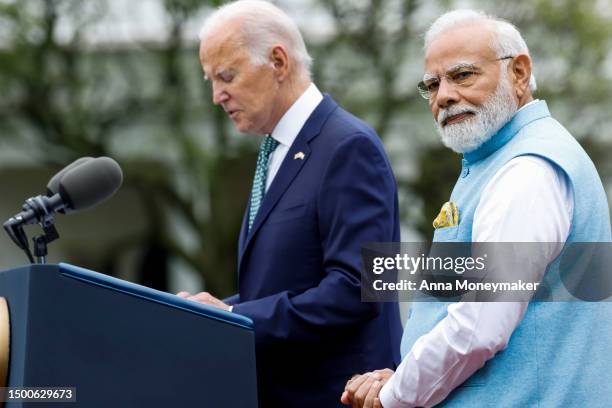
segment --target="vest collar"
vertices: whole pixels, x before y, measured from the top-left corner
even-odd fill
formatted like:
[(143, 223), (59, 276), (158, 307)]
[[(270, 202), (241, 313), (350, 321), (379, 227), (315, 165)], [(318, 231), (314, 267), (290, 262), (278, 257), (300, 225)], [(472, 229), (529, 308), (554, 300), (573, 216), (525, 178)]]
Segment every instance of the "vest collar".
[(539, 119), (551, 116), (546, 103), (543, 99), (521, 109), (495, 134), (478, 148), (470, 152), (464, 154), (464, 159), (469, 163), (473, 163), (481, 160), (487, 157), (502, 147), (512, 139), (514, 135), (518, 133), (523, 127), (532, 122)]

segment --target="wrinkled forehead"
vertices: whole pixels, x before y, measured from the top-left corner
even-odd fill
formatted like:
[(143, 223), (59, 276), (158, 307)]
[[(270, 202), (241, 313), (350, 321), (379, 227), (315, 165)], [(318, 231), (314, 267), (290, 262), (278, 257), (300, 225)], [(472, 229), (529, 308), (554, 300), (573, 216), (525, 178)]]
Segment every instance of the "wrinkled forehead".
[(241, 39), (239, 32), (227, 30), (219, 30), (202, 39), (199, 53), (200, 61), (205, 72), (209, 74), (220, 67), (229, 66), (243, 59), (246, 51)]
[(492, 46), (494, 42), (495, 36), (494, 32), (487, 26), (480, 24), (473, 24), (450, 29), (437, 36), (431, 43), (427, 49), (425, 55), (425, 71), (428, 73), (441, 73), (446, 71), (459, 64), (469, 63), (496, 58), (496, 53)]
[(240, 32), (236, 27), (231, 26), (226, 29), (217, 29), (211, 32), (205, 37), (201, 39), (199, 51), (201, 61), (204, 62), (207, 60), (220, 56), (230, 54), (240, 48), (243, 43)]

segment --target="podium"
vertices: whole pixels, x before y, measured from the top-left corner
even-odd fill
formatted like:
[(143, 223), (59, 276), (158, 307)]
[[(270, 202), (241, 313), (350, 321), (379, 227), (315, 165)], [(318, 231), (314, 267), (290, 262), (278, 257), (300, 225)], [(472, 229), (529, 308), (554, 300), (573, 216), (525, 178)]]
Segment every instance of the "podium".
[[(7, 400), (5, 408), (30, 407), (201, 407), (212, 408), (257, 407), (257, 395), (253, 322), (245, 317), (202, 305), (179, 297), (67, 264), (54, 265), (36, 265), (0, 272), (0, 298), (5, 298), (9, 310), (3, 313), (0, 301), (0, 382), (2, 378), (2, 343), (10, 337), (8, 349), (7, 380), (1, 387), (54, 387), (60, 389), (72, 388), (76, 401), (63, 403), (44, 401), (30, 402)], [(3, 314), (9, 316), (10, 335), (2, 329)]]

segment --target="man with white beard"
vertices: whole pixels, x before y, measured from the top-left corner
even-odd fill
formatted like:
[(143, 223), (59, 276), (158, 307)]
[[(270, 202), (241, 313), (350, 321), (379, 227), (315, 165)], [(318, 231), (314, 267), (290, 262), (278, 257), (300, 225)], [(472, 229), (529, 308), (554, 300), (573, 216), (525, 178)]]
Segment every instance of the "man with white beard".
[[(435, 21), (425, 36), (425, 74), (417, 89), (428, 102), (443, 143), (456, 152), (463, 154), (462, 170), (447, 207), (453, 211), (450, 224), (435, 224), (434, 242), (533, 242), (548, 243), (541, 252), (526, 261), (550, 282), (551, 294), (562, 293), (563, 285), (558, 278), (560, 259), (571, 242), (611, 242), (608, 202), (596, 169), (588, 156), (566, 129), (551, 117), (545, 101), (532, 99), (536, 86), (528, 49), (518, 30), (508, 22), (472, 10), (458, 10), (444, 14)], [(612, 310), (609, 304), (580, 302), (412, 302), (401, 345), (402, 362), (395, 373), (387, 369), (355, 376), (348, 381), (340, 401), (354, 407), (381, 407), (388, 408), (442, 405), (456, 407), (493, 406), (510, 407), (607, 406), (612, 396), (612, 371), (609, 367), (609, 356), (612, 351)]]

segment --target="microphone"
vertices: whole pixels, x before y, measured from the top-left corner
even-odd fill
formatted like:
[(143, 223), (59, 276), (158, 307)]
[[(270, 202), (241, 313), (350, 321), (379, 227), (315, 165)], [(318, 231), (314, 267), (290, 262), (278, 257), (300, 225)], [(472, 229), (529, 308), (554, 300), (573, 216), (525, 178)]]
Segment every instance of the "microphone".
[(20, 248), (24, 250), (32, 263), (34, 262), (23, 226), (33, 224), (40, 223), (43, 228), (45, 235), (34, 238), (35, 244), (35, 253), (39, 262), (44, 263), (46, 254), (46, 245), (59, 237), (53, 225), (54, 216), (57, 212), (68, 214), (92, 207), (112, 196), (122, 184), (123, 176), (120, 166), (112, 159), (107, 157), (92, 158), (88, 156), (77, 160), (66, 167), (52, 177), (47, 186), (47, 195), (41, 195), (27, 199), (20, 212), (2, 225), (10, 237)]
[(108, 157), (99, 157), (82, 163), (69, 170), (64, 174), (59, 183), (59, 190), (55, 195), (59, 194), (65, 204), (64, 210), (66, 214), (90, 208), (104, 201), (109, 198), (118, 190), (122, 183), (123, 179), (122, 170), (115, 160)]
[(77, 160), (62, 170), (51, 179), (47, 186), (48, 196), (41, 195), (27, 199), (21, 212), (8, 220), (4, 225), (12, 227), (20, 225), (27, 225), (47, 222), (58, 212), (67, 214), (89, 208), (105, 200), (113, 195), (121, 185), (123, 178), (121, 168), (113, 159), (107, 157), (91, 158), (86, 157)]
[(53, 198), (59, 191), (59, 183), (63, 176), (70, 170), (90, 160), (94, 159), (90, 157), (82, 157), (67, 166), (51, 178), (47, 185), (47, 197), (41, 196), (29, 198), (23, 206), (23, 211), (15, 216), (8, 220), (6, 224), (10, 224), (11, 226), (25, 224), (32, 224), (38, 222), (38, 219), (46, 214), (54, 214), (56, 211), (64, 213), (61, 204), (57, 197)]
[(94, 158), (90, 157), (83, 157), (76, 160), (64, 168), (52, 177), (49, 181), (47, 185), (47, 196), (50, 197), (54, 195), (59, 192), (59, 184), (63, 176), (70, 170)]

